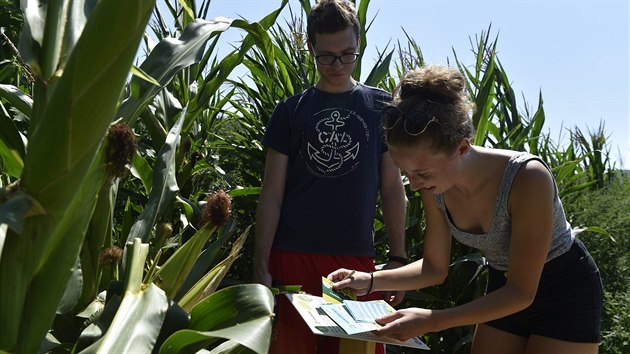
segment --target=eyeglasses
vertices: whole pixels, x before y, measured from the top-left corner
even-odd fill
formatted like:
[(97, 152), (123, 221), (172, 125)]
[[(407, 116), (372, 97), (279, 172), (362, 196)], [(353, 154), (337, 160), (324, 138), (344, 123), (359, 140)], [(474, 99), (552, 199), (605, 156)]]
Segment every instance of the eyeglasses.
[(353, 53), (351, 54), (343, 54), (339, 56), (324, 54), (315, 56), (315, 58), (319, 64), (324, 65), (330, 65), (334, 64), (337, 59), (343, 64), (349, 64), (354, 62), (359, 58), (359, 53)]
[(401, 121), (403, 122), (403, 128), (408, 135), (413, 136), (418, 136), (425, 132), (430, 123), (434, 122), (439, 124), (443, 124), (433, 116), (431, 116), (424, 111), (411, 111), (404, 114), (401, 110), (394, 106), (386, 106), (381, 113), (381, 124), (384, 130), (390, 130)]

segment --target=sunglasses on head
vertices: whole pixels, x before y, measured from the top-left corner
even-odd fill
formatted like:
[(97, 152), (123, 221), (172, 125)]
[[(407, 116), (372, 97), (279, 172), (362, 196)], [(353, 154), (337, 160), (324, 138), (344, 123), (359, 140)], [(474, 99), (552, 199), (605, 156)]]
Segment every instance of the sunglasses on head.
[(381, 124), (384, 130), (391, 130), (395, 126), (401, 122), (406, 133), (411, 136), (418, 136), (425, 132), (430, 123), (434, 122), (439, 124), (443, 124), (437, 120), (435, 116), (430, 116), (426, 111), (412, 111), (404, 113), (401, 110), (394, 106), (386, 106), (381, 113)]

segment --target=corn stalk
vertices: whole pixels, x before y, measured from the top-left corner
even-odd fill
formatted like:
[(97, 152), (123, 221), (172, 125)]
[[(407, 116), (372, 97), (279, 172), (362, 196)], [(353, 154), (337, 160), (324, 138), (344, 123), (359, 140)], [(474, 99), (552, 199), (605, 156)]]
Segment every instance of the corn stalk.
[[(22, 233), (12, 228), (8, 230), (0, 261), (0, 281), (4, 290), (0, 296), (0, 349), (11, 352), (36, 352), (52, 323), (56, 310), (77, 260), (86, 229), (96, 202), (94, 197), (106, 179), (106, 165), (103, 140), (114, 114), (138, 45), (154, 4), (152, 0), (142, 1), (102, 0), (92, 9), (89, 2), (77, 1), (23, 1), (26, 23), (20, 47), (25, 60), (37, 75), (34, 92), (28, 146), (19, 185), (7, 194), (9, 201), (27, 201), (30, 205), (29, 210), (20, 215), (23, 228)], [(110, 26), (113, 20), (126, 26)]]
[[(34, 74), (35, 81), (31, 89), (5, 84), (0, 87), (0, 95), (13, 111), (0, 107), (2, 175), (18, 181), (0, 191), (0, 280), (4, 290), (0, 296), (0, 352), (34, 352), (52, 349), (47, 335), (57, 314), (68, 314), (80, 312), (102, 287), (101, 278), (104, 271), (100, 259), (102, 249), (113, 244), (113, 233), (121, 229), (112, 224), (120, 178), (112, 175), (108, 137), (113, 121), (120, 117), (130, 123), (143, 116), (156, 97), (169, 97), (165, 88), (178, 73), (199, 62), (207, 40), (230, 26), (229, 20), (209, 21), (195, 19), (193, 1), (179, 1), (186, 8), (180, 39), (165, 38), (143, 67), (151, 73), (131, 66), (155, 1), (102, 0), (98, 1), (22, 1), (26, 21), (19, 51)], [(161, 120), (162, 135), (155, 146), (164, 146), (154, 167), (145, 156), (136, 155), (137, 166), (142, 165), (142, 184), (151, 195), (142, 217), (132, 226), (129, 202), (125, 208), (124, 234), (134, 241), (126, 251), (128, 255), (123, 277), (127, 289), (125, 295), (117, 291), (116, 281), (112, 282), (107, 292), (108, 306), (104, 307), (98, 298), (81, 314), (97, 324), (87, 327), (74, 349), (101, 352), (157, 349), (170, 333), (188, 323), (188, 317), (156, 284), (141, 281), (149, 246), (141, 240), (148, 240), (156, 223), (160, 223), (175, 202), (191, 209), (185, 198), (176, 196), (178, 189), (176, 177), (182, 157), (178, 147), (186, 109), (178, 111), (182, 119)], [(235, 290), (234, 299), (242, 295), (263, 306), (266, 319), (271, 317), (272, 294), (255, 286), (245, 286)], [(177, 249), (171, 262), (162, 270), (176, 269), (181, 259), (192, 266), (203, 250), (198, 246), (191, 252), (189, 246)], [(232, 346), (234, 351), (242, 350), (241, 344), (262, 354), (268, 346), (269, 335)], [(185, 273), (175, 277), (165, 276), (161, 283), (174, 293), (186, 279)], [(20, 113), (28, 118), (28, 148), (13, 116)], [(241, 60), (233, 54), (218, 78), (209, 78), (216, 86)], [(121, 96), (130, 70), (135, 75), (129, 87), (131, 94), (119, 109)], [(239, 26), (250, 32), (264, 33), (265, 27), (239, 20)], [(226, 328), (229, 333), (218, 336), (230, 340), (246, 336), (242, 331)], [(270, 330), (270, 321), (257, 321), (263, 334)], [(202, 233), (206, 241), (218, 226), (214, 225)], [(275, 21), (278, 11), (266, 18), (269, 25)], [(116, 279), (117, 265), (105, 280)], [(224, 277), (224, 272), (210, 280), (216, 284)], [(251, 287), (256, 288), (256, 298), (251, 298)], [(247, 40), (250, 47), (257, 43), (254, 38)], [(192, 126), (195, 116), (189, 116), (188, 124)], [(204, 109), (200, 103), (194, 107), (200, 112)], [(196, 301), (206, 301), (207, 293)], [(125, 23), (124, 28), (111, 23)], [(187, 340), (176, 342), (187, 346)], [(185, 323), (178, 327), (171, 323)]]

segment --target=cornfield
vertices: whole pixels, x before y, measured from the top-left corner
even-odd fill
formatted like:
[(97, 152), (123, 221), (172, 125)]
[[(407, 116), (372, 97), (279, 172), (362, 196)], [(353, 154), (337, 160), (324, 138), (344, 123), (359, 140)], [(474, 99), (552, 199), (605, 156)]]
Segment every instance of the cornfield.
[[(260, 142), (268, 119), (279, 100), (302, 91), (317, 80), (314, 62), (305, 50), (304, 17), (311, 5), (305, 0), (285, 24), (279, 21), (288, 1), (278, 1), (278, 9), (255, 20), (216, 18), (209, 16), (210, 1), (166, 0), (159, 7), (154, 0), (48, 1), (41, 0), (21, 1), (0, 0), (3, 22), (0, 34), (0, 284), (0, 352), (17, 353), (54, 352), (188, 352), (206, 349), (215, 352), (267, 352), (273, 318), (273, 293), (263, 285), (251, 284), (251, 228), (262, 176), (264, 152)], [(466, 77), (468, 93), (478, 108), (472, 117), (477, 131), (474, 144), (527, 151), (541, 156), (552, 168), (563, 198), (607, 186), (616, 176), (603, 129), (585, 134), (576, 128), (567, 147), (558, 146), (543, 131), (545, 116), (541, 95), (534, 111), (519, 112), (516, 96), (496, 52), (497, 43), (488, 27), (476, 39), (472, 64), (456, 56), (456, 64)], [(453, 306), (484, 294), (486, 264), (482, 255), (455, 244), (450, 280), (442, 286), (408, 293), (405, 306)], [(353, 76), (366, 84), (390, 90), (404, 71), (424, 64), (422, 52), (409, 33), (404, 41), (386, 47), (373, 65), (361, 56)], [(423, 217), (419, 195), (408, 190), (407, 245), (409, 258), (422, 255)], [(472, 328), (459, 328), (423, 338), (435, 352), (454, 353), (470, 345)], [(224, 31), (241, 31), (244, 37), (231, 52), (221, 56), (216, 53)], [(358, 2), (363, 54), (369, 38), (368, 0)], [(383, 260), (386, 253), (382, 220), (379, 215), (374, 224), (379, 242), (377, 260)], [(246, 78), (231, 75), (238, 66), (246, 68)], [(605, 228), (594, 225), (587, 229), (606, 236)]]

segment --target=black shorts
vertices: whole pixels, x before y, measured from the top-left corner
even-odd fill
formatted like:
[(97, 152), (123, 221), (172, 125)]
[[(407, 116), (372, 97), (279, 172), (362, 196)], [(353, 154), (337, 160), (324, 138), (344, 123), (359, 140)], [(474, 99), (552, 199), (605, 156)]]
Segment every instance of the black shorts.
[[(514, 314), (485, 323), (490, 326), (510, 333), (525, 337), (532, 335), (538, 335), (565, 341), (584, 343), (599, 343), (603, 295), (602, 284), (598, 268), (582, 242), (577, 237), (569, 251), (545, 264), (541, 277), (536, 296), (532, 304), (527, 308)], [(490, 267), (487, 294), (503, 286), (507, 282), (503, 272)]]

